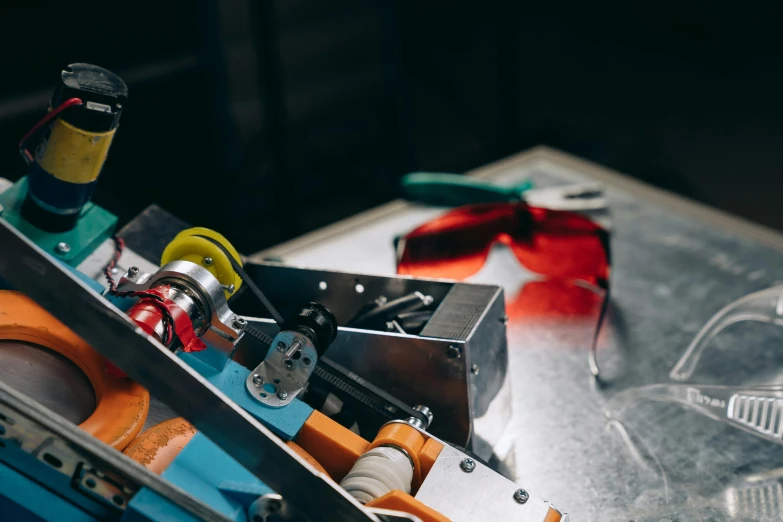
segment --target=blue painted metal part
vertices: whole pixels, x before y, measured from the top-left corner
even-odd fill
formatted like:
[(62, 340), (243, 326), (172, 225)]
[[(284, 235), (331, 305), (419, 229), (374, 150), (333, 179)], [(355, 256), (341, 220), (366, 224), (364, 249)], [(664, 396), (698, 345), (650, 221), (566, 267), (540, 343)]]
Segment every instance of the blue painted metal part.
[(0, 520), (34, 522), (60, 520), (70, 522), (95, 522), (99, 520), (82, 510), (75, 505), (52, 492), (42, 487), (36, 482), (0, 462), (0, 482), (3, 486), (0, 491)]
[[(166, 469), (161, 476), (237, 522), (247, 522), (247, 511), (250, 505), (262, 495), (273, 491), (201, 433), (197, 433)], [(219, 371), (207, 362), (221, 355), (212, 348), (208, 348), (204, 352), (179, 354), (180, 358), (196, 370), (240, 406), (285, 440), (293, 439), (313, 410), (297, 399), (284, 408), (271, 408), (253, 400), (246, 391), (245, 383), (250, 371), (232, 360), (228, 360), (223, 370)], [(138, 492), (129, 503), (122, 522), (147, 522), (167, 520), (188, 522), (195, 520), (192, 516), (146, 488)]]
[(273, 408), (262, 404), (251, 398), (246, 389), (245, 382), (251, 371), (230, 359), (223, 371), (219, 371), (201, 360), (198, 353), (183, 354), (179, 357), (217, 387), (238, 405), (264, 424), (284, 440), (292, 440), (312, 413), (313, 409), (301, 401), (296, 399), (283, 408)]
[[(272, 490), (201, 433), (197, 433), (162, 474), (163, 478), (178, 486), (223, 514), (238, 522), (247, 522), (247, 509), (254, 500)], [(170, 503), (161, 501), (160, 497), (145, 489), (136, 494), (127, 507), (123, 522), (174, 520), (193, 521), (192, 516), (177, 509), (173, 512)]]

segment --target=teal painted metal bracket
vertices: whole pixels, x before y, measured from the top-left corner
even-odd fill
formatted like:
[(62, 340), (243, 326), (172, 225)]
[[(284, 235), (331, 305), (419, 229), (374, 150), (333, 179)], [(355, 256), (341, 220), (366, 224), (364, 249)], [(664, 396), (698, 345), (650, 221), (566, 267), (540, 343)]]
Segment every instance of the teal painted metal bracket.
[[(75, 267), (107, 239), (111, 237), (117, 225), (117, 217), (101, 207), (91, 202), (87, 203), (83, 209), (76, 227), (72, 230), (60, 233), (53, 233), (44, 231), (27, 222), (21, 215), (21, 207), (27, 192), (27, 182), (26, 177), (18, 181), (10, 188), (0, 194), (0, 216), (31, 240), (42, 249), (68, 264)], [(57, 249), (58, 243), (66, 243), (69, 247), (68, 252), (62, 252)]]

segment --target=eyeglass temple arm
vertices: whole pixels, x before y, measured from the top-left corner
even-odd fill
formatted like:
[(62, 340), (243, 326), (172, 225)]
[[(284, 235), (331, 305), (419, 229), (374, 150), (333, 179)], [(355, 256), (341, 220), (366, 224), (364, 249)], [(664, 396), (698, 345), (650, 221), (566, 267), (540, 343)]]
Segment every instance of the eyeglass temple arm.
[(728, 326), (735, 323), (745, 321), (756, 321), (777, 324), (783, 326), (783, 286), (778, 286), (747, 295), (737, 300), (725, 307), (712, 317), (708, 323), (700, 330), (670, 373), (670, 379), (677, 381), (683, 381), (691, 377), (703, 352), (715, 336)]
[(677, 384), (657, 384), (630, 389), (617, 394), (608, 401), (605, 407), (605, 413), (608, 418), (617, 418), (630, 407), (640, 401), (647, 400), (681, 404), (712, 419), (729, 424), (771, 441), (783, 444), (783, 385), (730, 386)]

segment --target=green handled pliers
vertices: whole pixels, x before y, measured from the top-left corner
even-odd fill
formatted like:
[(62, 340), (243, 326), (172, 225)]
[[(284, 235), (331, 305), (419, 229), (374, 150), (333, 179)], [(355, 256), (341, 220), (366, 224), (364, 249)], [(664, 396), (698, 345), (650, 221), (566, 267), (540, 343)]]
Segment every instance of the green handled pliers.
[(402, 179), (403, 192), (408, 199), (415, 200), (434, 205), (457, 206), (480, 203), (520, 201), (524, 192), (532, 188), (534, 183), (530, 180), (526, 180), (519, 184), (511, 187), (502, 186), (477, 178), (455, 174), (417, 172), (405, 175)]
[(607, 209), (607, 201), (601, 184), (591, 182), (535, 189), (531, 180), (527, 180), (512, 186), (502, 186), (477, 178), (455, 174), (417, 172), (405, 175), (402, 179), (402, 187), (406, 198), (433, 205), (458, 206), (480, 203), (510, 202), (523, 201), (533, 206), (557, 210), (584, 211)]

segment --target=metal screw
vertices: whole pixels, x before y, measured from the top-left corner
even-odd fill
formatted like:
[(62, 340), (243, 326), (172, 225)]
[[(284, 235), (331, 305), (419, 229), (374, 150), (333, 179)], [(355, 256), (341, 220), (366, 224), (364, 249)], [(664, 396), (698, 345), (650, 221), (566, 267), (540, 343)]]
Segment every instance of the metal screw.
[(207, 266), (209, 266), (213, 264), (213, 259), (210, 257), (205, 257), (203, 261), (203, 264)]
[(311, 357), (305, 356), (301, 358), (300, 361), (303, 366), (308, 367), (312, 364), (312, 359), (310, 358)]
[(451, 345), (447, 348), (446, 353), (448, 357), (453, 359), (457, 359), (461, 357), (461, 350), (459, 346), (457, 345)]
[(478, 375), (479, 371), (479, 366), (475, 364), (473, 364), (470, 370), (473, 375)]
[(281, 400), (286, 400), (288, 397), (288, 393), (284, 390), (280, 390), (279, 392), (278, 390), (277, 397)]
[(284, 366), (289, 370), (293, 368), (294, 364), (292, 360), (288, 359), (287, 358), (284, 362)]
[(503, 315), (499, 320), (503, 325), (507, 324), (509, 319), (508, 315)]
[(528, 492), (524, 489), (519, 488), (521, 489), (516, 490), (513, 496), (514, 500), (520, 504), (524, 504), (529, 500), (529, 496)]
[(474, 471), (476, 466), (476, 464), (474, 460), (470, 458), (465, 458), (460, 464), (461, 469), (465, 472), (470, 473)]
[(260, 385), (264, 382), (264, 378), (260, 375), (258, 374), (254, 374), (252, 379), (254, 384), (256, 385)]
[(70, 252), (71, 248), (69, 244), (64, 242), (59, 242), (56, 246), (55, 250), (60, 254), (66, 254)]
[(236, 317), (233, 322), (233, 326), (235, 329), (239, 329), (243, 328), (246, 324), (246, 320), (244, 318), (240, 317)]
[(285, 343), (283, 341), (279, 341), (281, 342), (278, 342), (277, 347), (278, 351), (283, 352), (285, 352), (287, 347)]
[(221, 285), (224, 290), (230, 294), (233, 294), (235, 290), (235, 285), (231, 284), (232, 285)]
[(134, 278), (138, 275), (140, 271), (138, 267), (133, 266), (128, 269), (128, 277), (130, 278)]

